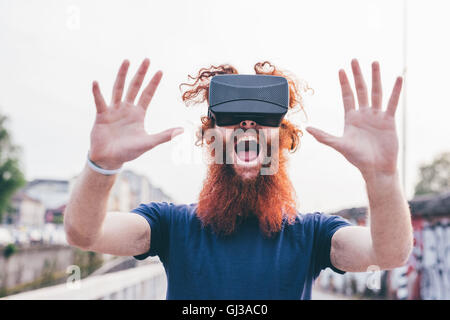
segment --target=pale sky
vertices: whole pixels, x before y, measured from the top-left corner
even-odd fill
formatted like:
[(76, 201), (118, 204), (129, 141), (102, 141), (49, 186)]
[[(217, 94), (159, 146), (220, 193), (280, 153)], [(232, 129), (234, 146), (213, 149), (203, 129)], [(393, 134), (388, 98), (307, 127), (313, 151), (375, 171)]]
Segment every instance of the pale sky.
[[(339, 136), (343, 128), (343, 110), (337, 71), (343, 67), (350, 77), (350, 60), (358, 57), (370, 87), (370, 65), (373, 60), (380, 61), (385, 101), (389, 97), (395, 78), (403, 72), (402, 38), (403, 34), (402, 0), (357, 1), (222, 1), (203, 0), (179, 1), (63, 1), (59, 0), (25, 1), (0, 0), (0, 112), (9, 116), (14, 142), (23, 148), (22, 162), (27, 179), (42, 178), (67, 179), (79, 173), (83, 167), (89, 146), (89, 134), (96, 114), (90, 86), (93, 80), (98, 80), (105, 96), (109, 100), (115, 75), (122, 60), (126, 58), (131, 61), (130, 70), (133, 74), (144, 57), (150, 57), (151, 63), (147, 80), (159, 69), (165, 73), (150, 107), (146, 118), (147, 131), (154, 133), (176, 125), (194, 129), (198, 124), (200, 116), (206, 113), (207, 105), (186, 108), (182, 102), (178, 85), (201, 68), (226, 63), (234, 65), (240, 73), (252, 73), (255, 62), (267, 60), (305, 80), (316, 92), (305, 100), (309, 123)], [(418, 167), (441, 152), (450, 150), (450, 104), (447, 98), (450, 84), (447, 75), (450, 71), (450, 47), (448, 39), (450, 3), (445, 0), (409, 0), (408, 7), (407, 137), (407, 196), (411, 198), (418, 175)], [(301, 212), (322, 211), (327, 212), (367, 204), (364, 182), (358, 171), (333, 149), (320, 144), (305, 132), (301, 147), (290, 159), (290, 175), (297, 192)], [(200, 162), (178, 163), (173, 162), (173, 145), (167, 144), (158, 147), (124, 166), (149, 177), (154, 184), (162, 188), (179, 202), (196, 202), (204, 177), (206, 165)], [(187, 129), (183, 142), (196, 155), (201, 153)], [(401, 136), (402, 104), (397, 114), (398, 131)]]

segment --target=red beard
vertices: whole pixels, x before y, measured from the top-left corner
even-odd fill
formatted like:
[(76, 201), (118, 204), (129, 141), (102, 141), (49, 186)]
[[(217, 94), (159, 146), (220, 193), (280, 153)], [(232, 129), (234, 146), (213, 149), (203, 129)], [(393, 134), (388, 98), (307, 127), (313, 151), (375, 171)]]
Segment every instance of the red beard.
[(214, 232), (220, 235), (230, 235), (236, 230), (240, 223), (250, 216), (257, 216), (259, 223), (259, 227), (265, 236), (270, 237), (281, 230), (283, 219), (287, 218), (287, 222), (294, 222), (297, 213), (296, 208), (295, 191), (288, 177), (286, 170), (286, 157), (281, 147), (278, 156), (278, 171), (271, 175), (259, 175), (251, 181), (243, 181), (235, 172), (232, 164), (217, 164), (213, 163), (209, 165), (206, 179), (199, 197), (197, 212), (199, 218), (204, 226), (210, 226)]

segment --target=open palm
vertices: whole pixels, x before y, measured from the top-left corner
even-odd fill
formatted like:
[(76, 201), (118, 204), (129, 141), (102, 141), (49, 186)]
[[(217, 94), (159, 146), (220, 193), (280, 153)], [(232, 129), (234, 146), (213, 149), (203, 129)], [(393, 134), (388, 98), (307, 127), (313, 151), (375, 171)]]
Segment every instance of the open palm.
[(137, 104), (135, 106), (134, 102), (140, 89), (149, 65), (149, 60), (145, 59), (130, 84), (124, 100), (122, 101), (125, 80), (129, 64), (127, 60), (123, 62), (119, 70), (114, 86), (112, 98), (110, 106), (108, 107), (101, 93), (97, 82), (93, 82), (93, 91), (97, 112), (94, 126), (91, 132), (91, 138), (90, 159), (105, 169), (113, 169), (121, 167), (123, 163), (135, 159), (145, 152), (160, 144), (168, 141), (178, 134), (182, 133), (182, 128), (172, 128), (156, 134), (148, 134), (144, 127), (144, 120), (147, 108), (162, 77), (162, 72), (158, 71), (153, 77), (147, 86), (143, 91)]
[(345, 71), (339, 70), (339, 76), (345, 113), (345, 121), (343, 137), (337, 137), (316, 128), (310, 127), (305, 129), (319, 141), (338, 151), (364, 174), (378, 173), (389, 174), (395, 173), (397, 169), (398, 141), (395, 123), (395, 113), (398, 103), (402, 85), (402, 78), (398, 77), (395, 84), (386, 110), (382, 112), (382, 90), (379, 65), (376, 61), (372, 65), (372, 81), (371, 106), (369, 106), (368, 92), (357, 60), (352, 60), (352, 66), (359, 107), (355, 109), (355, 99)]

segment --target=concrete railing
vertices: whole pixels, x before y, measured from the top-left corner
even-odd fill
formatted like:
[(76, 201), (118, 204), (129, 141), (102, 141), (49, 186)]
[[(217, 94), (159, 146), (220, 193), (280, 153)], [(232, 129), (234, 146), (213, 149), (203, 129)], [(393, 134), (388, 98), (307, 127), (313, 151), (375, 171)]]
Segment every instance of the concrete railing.
[(117, 300), (121, 299), (130, 300), (160, 300), (165, 298), (167, 287), (166, 277), (162, 263), (152, 263), (152, 264), (127, 270), (90, 277), (81, 280), (77, 283), (72, 282), (55, 286), (44, 288), (5, 297), (4, 299), (21, 300)]

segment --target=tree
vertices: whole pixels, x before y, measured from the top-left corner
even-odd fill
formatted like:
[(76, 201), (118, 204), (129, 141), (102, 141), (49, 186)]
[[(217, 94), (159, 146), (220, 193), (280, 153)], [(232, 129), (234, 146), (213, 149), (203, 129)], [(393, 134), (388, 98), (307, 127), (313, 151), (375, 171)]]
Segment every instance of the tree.
[(20, 150), (17, 146), (13, 145), (6, 125), (8, 118), (5, 116), (0, 114), (0, 220), (2, 222), (3, 214), (11, 210), (10, 202), (11, 198), (15, 191), (25, 184), (25, 177), (20, 169), (19, 158), (19, 154)]
[(429, 194), (433, 194), (441, 192), (450, 189), (450, 152), (445, 152), (436, 157), (431, 164), (427, 164), (420, 167), (420, 179), (419, 183), (415, 186), (415, 195)]

